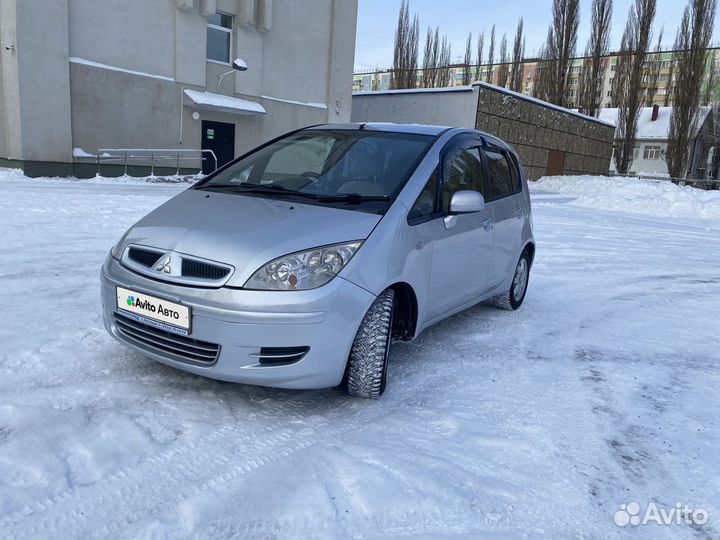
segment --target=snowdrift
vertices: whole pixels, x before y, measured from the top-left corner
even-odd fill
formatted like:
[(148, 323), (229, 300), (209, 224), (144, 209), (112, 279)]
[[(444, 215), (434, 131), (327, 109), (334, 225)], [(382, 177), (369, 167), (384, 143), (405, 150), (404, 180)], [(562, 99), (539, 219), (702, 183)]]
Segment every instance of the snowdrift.
[(580, 176), (558, 176), (556, 177), (544, 177), (531, 185), (533, 190), (553, 192), (576, 197), (572, 204), (580, 206), (605, 210), (652, 215), (660, 217), (693, 218), (720, 220), (720, 191), (707, 191), (685, 186), (679, 186), (665, 180), (646, 180), (635, 178)]

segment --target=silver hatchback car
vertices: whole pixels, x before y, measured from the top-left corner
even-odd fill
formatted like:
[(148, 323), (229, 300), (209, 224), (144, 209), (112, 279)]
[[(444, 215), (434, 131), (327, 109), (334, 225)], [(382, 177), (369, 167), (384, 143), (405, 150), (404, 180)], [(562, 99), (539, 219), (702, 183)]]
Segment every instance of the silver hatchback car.
[(376, 399), (385, 389), (390, 344), (394, 340), (412, 340), (432, 324), (487, 299), (512, 310), (523, 303), (535, 251), (530, 201), (525, 175), (514, 150), (497, 138), (474, 130), (428, 126), (366, 123), (316, 126), (292, 132), (249, 152), (160, 206), (129, 229), (107, 257), (102, 269), (102, 301), (106, 329), (119, 341), (163, 363), (190, 372), (222, 380), (286, 388), (317, 388), (341, 385), (352, 395)]

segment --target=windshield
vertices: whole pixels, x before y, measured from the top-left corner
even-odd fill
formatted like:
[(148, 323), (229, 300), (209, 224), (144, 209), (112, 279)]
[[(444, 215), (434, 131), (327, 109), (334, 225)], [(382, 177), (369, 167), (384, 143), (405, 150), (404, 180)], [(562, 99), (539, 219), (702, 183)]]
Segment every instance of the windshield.
[(386, 211), (434, 140), (432, 136), (412, 134), (348, 130), (306, 130), (288, 136), (254, 152), (206, 181), (199, 183), (197, 189), (213, 189), (269, 197), (300, 198), (312, 204), (344, 205), (354, 209), (382, 212)]

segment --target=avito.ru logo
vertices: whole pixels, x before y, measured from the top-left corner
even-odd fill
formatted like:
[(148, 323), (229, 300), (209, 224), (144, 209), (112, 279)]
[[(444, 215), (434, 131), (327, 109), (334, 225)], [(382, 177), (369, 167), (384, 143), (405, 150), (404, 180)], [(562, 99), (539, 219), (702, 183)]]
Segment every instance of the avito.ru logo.
[(686, 504), (676, 503), (675, 508), (667, 508), (659, 507), (653, 502), (649, 503), (643, 514), (641, 506), (638, 502), (631, 502), (628, 504), (621, 504), (619, 509), (614, 515), (614, 522), (620, 527), (644, 525), (651, 523), (659, 525), (696, 525), (701, 526), (706, 524), (709, 520), (709, 516), (707, 511), (701, 508), (693, 508)]
[(129, 296), (127, 300), (128, 306), (134, 307), (155, 313), (157, 311), (157, 307), (149, 301), (145, 300), (141, 300), (140, 297), (136, 298), (133, 296)]

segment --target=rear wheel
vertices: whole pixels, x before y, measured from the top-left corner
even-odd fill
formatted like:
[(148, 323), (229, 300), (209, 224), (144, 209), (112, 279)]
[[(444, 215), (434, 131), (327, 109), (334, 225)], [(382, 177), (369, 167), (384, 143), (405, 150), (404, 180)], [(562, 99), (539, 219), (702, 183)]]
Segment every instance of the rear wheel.
[(346, 391), (353, 396), (374, 399), (379, 398), (385, 390), (387, 375), (387, 365), (390, 348), (394, 315), (394, 289), (387, 289), (380, 294), (369, 308), (362, 322), (354, 340), (347, 366), (343, 385)]
[(522, 304), (526, 294), (529, 279), (530, 267), (530, 259), (527, 250), (524, 250), (515, 268), (512, 283), (509, 291), (494, 298), (493, 303), (498, 307), (510, 310), (517, 310)]

